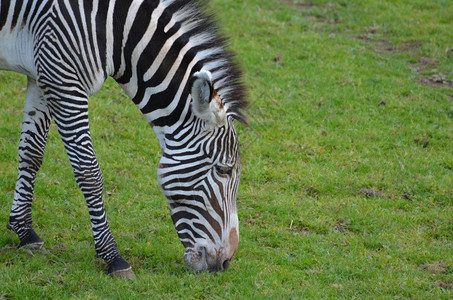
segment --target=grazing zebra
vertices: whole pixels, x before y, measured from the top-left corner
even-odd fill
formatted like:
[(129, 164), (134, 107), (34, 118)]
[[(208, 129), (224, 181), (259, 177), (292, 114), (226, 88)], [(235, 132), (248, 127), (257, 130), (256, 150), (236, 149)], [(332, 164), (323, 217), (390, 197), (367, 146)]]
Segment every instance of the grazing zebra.
[(33, 229), (31, 211), (35, 178), (41, 164), (51, 119), (55, 122), (65, 147), (77, 182), (86, 200), (91, 220), (97, 255), (106, 261), (111, 276), (135, 277), (131, 267), (120, 255), (108, 224), (102, 198), (103, 180), (90, 137), (88, 118), (88, 98), (99, 90), (108, 76), (113, 77), (138, 107), (154, 130), (162, 150), (162, 156), (158, 169), (158, 180), (167, 199), (172, 219), (179, 237), (185, 248), (184, 261), (194, 270), (218, 271), (227, 269), (237, 249), (239, 234), (236, 201), (240, 172), (238, 141), (233, 121), (247, 122), (242, 111), (246, 104), (240, 72), (229, 51), (225, 50), (225, 38), (218, 32), (215, 22), (205, 12), (204, 2), (190, 0), (0, 0), (0, 69), (16, 71), (29, 77), (19, 149), (19, 169), (8, 228), (16, 232), (20, 240), (19, 248), (41, 249), (43, 242)]

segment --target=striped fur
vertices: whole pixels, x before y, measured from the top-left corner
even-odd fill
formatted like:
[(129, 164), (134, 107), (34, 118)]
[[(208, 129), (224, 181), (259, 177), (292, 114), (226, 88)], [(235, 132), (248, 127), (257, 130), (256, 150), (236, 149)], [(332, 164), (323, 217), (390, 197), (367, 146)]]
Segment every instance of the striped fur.
[[(185, 261), (195, 270), (224, 270), (236, 251), (239, 234), (236, 203), (240, 172), (239, 148), (233, 120), (246, 121), (242, 110), (246, 105), (240, 72), (230, 52), (224, 49), (226, 40), (218, 31), (213, 18), (205, 13), (205, 3), (193, 0), (123, 0), (119, 1), (87, 0), (0, 0), (0, 68), (28, 75), (28, 86), (19, 151), (19, 169), (9, 225), (18, 235), (22, 246), (42, 242), (33, 230), (31, 212), (34, 182), (41, 164), (50, 123), (54, 119), (64, 144), (78, 184), (85, 196), (93, 228), (96, 252), (110, 265), (109, 273), (131, 268), (121, 257), (109, 228), (102, 200), (103, 180), (91, 141), (88, 119), (88, 98), (99, 90), (108, 76), (113, 77), (142, 112), (156, 134), (163, 152), (158, 171), (158, 180), (168, 200), (172, 218), (181, 241), (186, 248)], [(196, 74), (206, 74), (202, 87), (210, 90), (199, 95), (209, 95), (209, 99), (199, 99), (190, 93)], [(211, 114), (221, 116), (214, 124), (203, 116)], [(200, 112), (194, 107), (204, 107), (205, 112)]]

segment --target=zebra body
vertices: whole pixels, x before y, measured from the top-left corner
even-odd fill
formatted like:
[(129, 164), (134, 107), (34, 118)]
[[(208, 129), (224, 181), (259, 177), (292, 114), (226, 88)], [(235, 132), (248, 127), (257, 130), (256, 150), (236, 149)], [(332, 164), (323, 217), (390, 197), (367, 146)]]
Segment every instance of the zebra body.
[(34, 181), (41, 164), (51, 119), (55, 122), (66, 149), (78, 184), (85, 196), (92, 224), (97, 254), (109, 264), (109, 274), (131, 273), (129, 264), (121, 257), (109, 228), (102, 199), (103, 179), (92, 145), (88, 121), (88, 98), (99, 90), (108, 76), (113, 77), (142, 112), (156, 134), (162, 150), (162, 157), (158, 170), (158, 180), (168, 201), (172, 218), (179, 237), (186, 250), (184, 260), (193, 270), (226, 270), (237, 248), (239, 234), (236, 201), (240, 172), (239, 150), (233, 119), (246, 122), (240, 110), (245, 104), (239, 71), (224, 47), (224, 38), (218, 34), (214, 23), (203, 11), (203, 6), (194, 0), (124, 0), (120, 1), (86, 0), (0, 0), (0, 69), (15, 71), (27, 75), (28, 83), (23, 125), (19, 147), (19, 170), (8, 227), (18, 234), (21, 247), (41, 247), (42, 241), (33, 230), (31, 212)]

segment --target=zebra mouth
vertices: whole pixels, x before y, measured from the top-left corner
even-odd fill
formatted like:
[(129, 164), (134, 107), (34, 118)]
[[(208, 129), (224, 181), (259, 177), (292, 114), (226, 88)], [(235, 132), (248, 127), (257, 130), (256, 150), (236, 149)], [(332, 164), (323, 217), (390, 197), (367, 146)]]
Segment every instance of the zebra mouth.
[(206, 247), (201, 247), (197, 250), (188, 249), (184, 255), (184, 260), (187, 265), (193, 270), (196, 272), (203, 271), (208, 269), (207, 259), (207, 252)]
[(208, 271), (212, 273), (221, 271), (225, 271), (230, 265), (232, 259), (219, 259), (210, 254), (206, 247), (202, 246), (195, 250), (191, 249), (187, 250), (184, 256), (184, 260), (189, 267), (195, 272)]

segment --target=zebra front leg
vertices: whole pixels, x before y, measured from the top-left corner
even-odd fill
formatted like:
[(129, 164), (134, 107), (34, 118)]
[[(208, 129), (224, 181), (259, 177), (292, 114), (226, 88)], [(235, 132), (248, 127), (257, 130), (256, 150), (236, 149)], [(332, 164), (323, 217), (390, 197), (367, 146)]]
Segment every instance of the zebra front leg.
[(20, 142), (19, 145), (19, 162), (18, 173), (13, 203), (7, 228), (16, 232), (20, 240), (19, 248), (26, 248), (34, 250), (43, 249), (43, 242), (33, 229), (32, 222), (32, 213), (31, 213), (33, 197), (35, 179), (42, 162), (51, 119), (50, 113), (41, 93), (34, 80), (29, 78), (28, 82), (25, 106), (23, 116), (23, 122)]
[(118, 251), (117, 245), (111, 233), (107, 219), (103, 201), (103, 178), (94, 151), (90, 135), (88, 117), (88, 99), (78, 99), (74, 101), (49, 97), (49, 101), (55, 122), (60, 133), (72, 166), (76, 180), (86, 200), (92, 225), (95, 247), (97, 255), (105, 260), (108, 265), (108, 273), (112, 276), (131, 278), (136, 278), (130, 265), (122, 258)]

